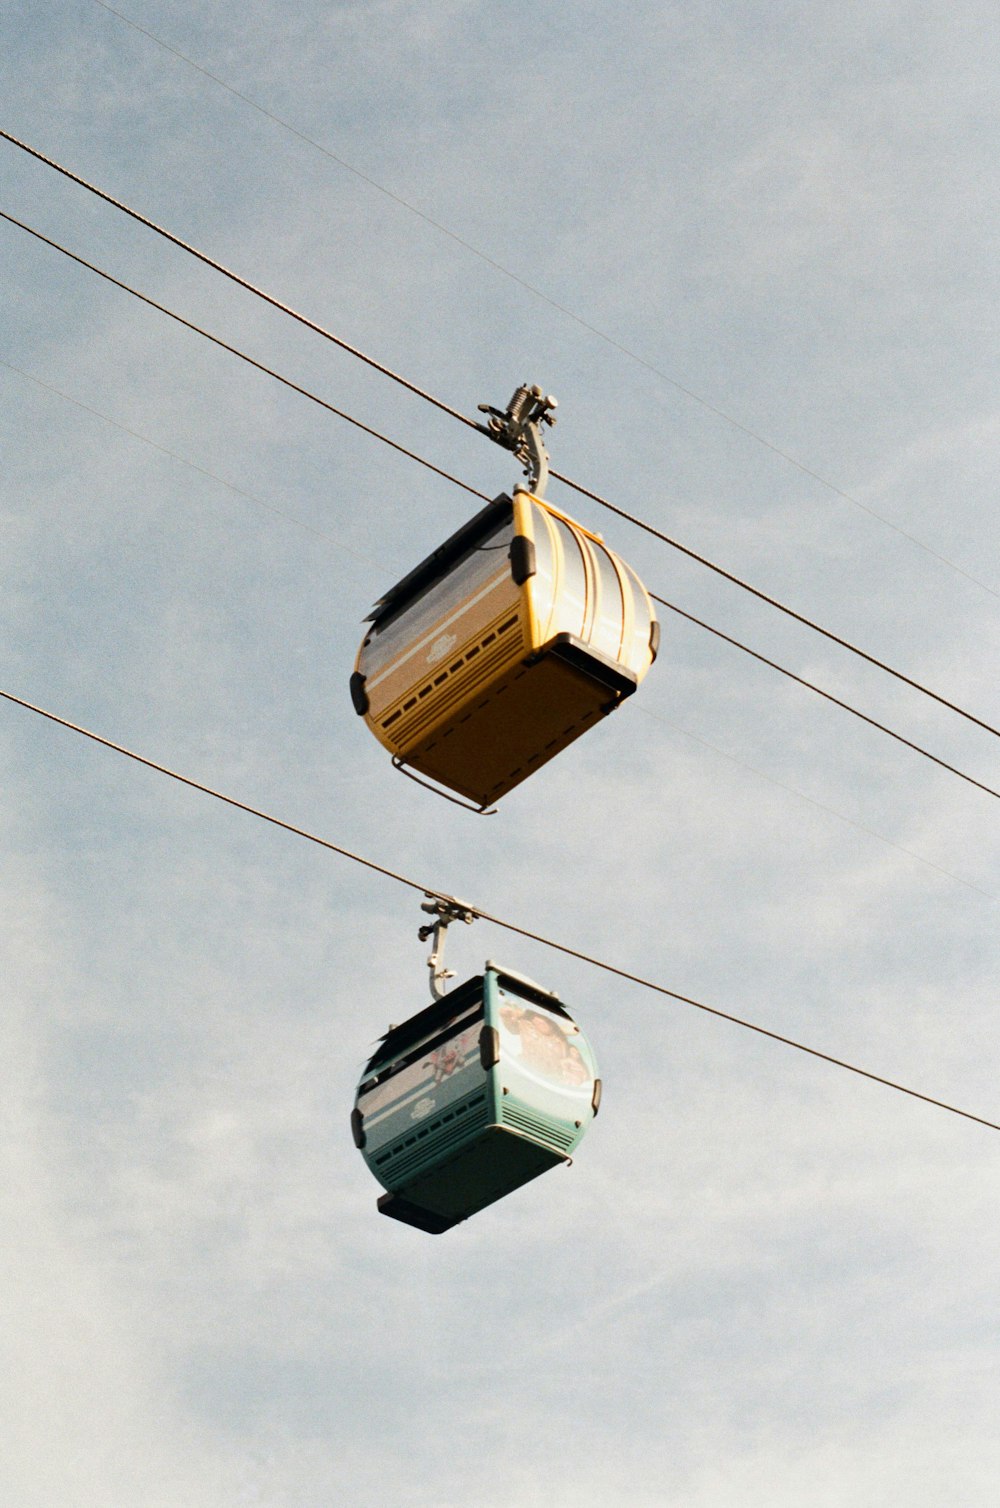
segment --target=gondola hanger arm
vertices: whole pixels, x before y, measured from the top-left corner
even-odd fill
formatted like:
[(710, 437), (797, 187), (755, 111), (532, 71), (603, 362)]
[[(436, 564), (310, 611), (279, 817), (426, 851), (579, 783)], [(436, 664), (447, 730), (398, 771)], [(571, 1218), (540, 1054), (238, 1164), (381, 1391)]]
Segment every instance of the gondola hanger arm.
[(421, 903), (421, 909), (434, 917), (434, 921), (419, 927), (418, 936), (422, 942), (433, 936), (432, 950), (427, 960), (432, 998), (436, 1001), (443, 999), (446, 992), (446, 981), (454, 977), (454, 972), (443, 967), (443, 955), (446, 931), (449, 925), (456, 920), (470, 925), (476, 918), (477, 914), (472, 908), (450, 897), (437, 896), (427, 893), (427, 899)]
[(541, 386), (523, 384), (514, 392), (505, 412), (486, 404), (478, 405), (479, 411), (490, 415), (488, 421), (475, 427), (505, 448), (511, 450), (523, 464), (528, 481), (527, 489), (520, 484), (521, 490), (529, 490), (536, 497), (543, 498), (548, 478), (548, 456), (542, 438), (541, 425), (553, 426), (556, 421), (553, 411), (558, 405), (554, 396), (544, 394)]

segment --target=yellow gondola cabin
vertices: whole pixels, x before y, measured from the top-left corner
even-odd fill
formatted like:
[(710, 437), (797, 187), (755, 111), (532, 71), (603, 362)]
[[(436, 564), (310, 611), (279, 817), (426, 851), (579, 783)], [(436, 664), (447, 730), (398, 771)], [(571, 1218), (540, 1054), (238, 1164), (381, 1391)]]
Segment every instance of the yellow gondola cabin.
[(397, 763), (484, 808), (506, 794), (634, 692), (656, 656), (660, 629), (647, 593), (635, 573), (596, 536), (543, 499), (520, 489), (494, 500), (387, 593), (374, 608), (350, 683), (354, 707)]

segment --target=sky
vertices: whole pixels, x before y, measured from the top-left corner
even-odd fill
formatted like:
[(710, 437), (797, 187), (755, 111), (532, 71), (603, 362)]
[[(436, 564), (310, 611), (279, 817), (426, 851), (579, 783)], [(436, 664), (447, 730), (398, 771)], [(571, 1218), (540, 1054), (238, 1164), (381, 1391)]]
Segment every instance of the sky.
[[(589, 1034), (605, 1085), (601, 1113), (573, 1160), (439, 1238), (385, 1219), (348, 1127), (356, 1083), (374, 1040), (429, 999), (418, 892), (130, 761), (5, 699), (0, 705), (1, 1499), (20, 1508), (320, 1508), (376, 1502), (406, 1508), (799, 1508), (993, 1506), (998, 1472), (997, 1133), (484, 921), (451, 931), (447, 960), (460, 982), (493, 958), (557, 991)], [(997, 10), (989, 5), (566, 4), (217, 0), (9, 0), (2, 19), (3, 127), (467, 415), (533, 381), (560, 400), (548, 447), (555, 468), (993, 725), (1000, 725), (997, 528)], [(478, 819), (402, 780), (352, 709), (347, 683), (371, 603), (478, 508), (476, 499), (2, 221), (2, 689), (215, 789), (494, 916), (991, 1121), (1000, 1120), (996, 1080), (1000, 855), (995, 798), (664, 609), (661, 655), (635, 698)], [(3, 210), (489, 495), (520, 480), (512, 457), (2, 140)], [(1000, 788), (996, 738), (555, 481), (548, 497), (605, 537), (653, 590), (985, 783)]]

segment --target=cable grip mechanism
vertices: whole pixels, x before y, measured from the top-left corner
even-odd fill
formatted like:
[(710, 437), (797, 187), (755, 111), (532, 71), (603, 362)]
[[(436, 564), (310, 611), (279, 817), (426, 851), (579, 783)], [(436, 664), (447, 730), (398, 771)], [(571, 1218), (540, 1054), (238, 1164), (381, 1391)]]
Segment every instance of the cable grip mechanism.
[(436, 896), (426, 892), (427, 899), (420, 904), (423, 911), (435, 917), (434, 921), (419, 927), (418, 936), (422, 942), (433, 936), (432, 950), (427, 959), (432, 997), (436, 1001), (445, 998), (445, 982), (454, 977), (454, 971), (443, 968), (443, 955), (446, 930), (451, 923), (457, 921), (470, 925), (476, 918), (477, 913), (471, 908), (451, 897)]
[(552, 411), (558, 406), (554, 396), (544, 394), (541, 386), (524, 384), (516, 389), (505, 411), (501, 411), (488, 404), (478, 404), (479, 411), (490, 415), (488, 421), (475, 427), (506, 449), (511, 450), (522, 463), (529, 487), (519, 484), (515, 490), (527, 490), (539, 498), (543, 497), (548, 478), (548, 455), (542, 439), (542, 425), (553, 426), (556, 420)]

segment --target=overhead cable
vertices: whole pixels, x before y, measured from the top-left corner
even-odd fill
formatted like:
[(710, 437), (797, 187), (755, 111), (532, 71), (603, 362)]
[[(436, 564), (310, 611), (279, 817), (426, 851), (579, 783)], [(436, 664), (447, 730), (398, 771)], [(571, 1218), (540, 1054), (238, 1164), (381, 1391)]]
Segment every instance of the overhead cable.
[[(241, 350), (147, 296), (14, 217), (0, 210), (0, 217), (119, 288), (262, 372), (471, 494), (485, 501), (491, 501), (487, 495), (331, 404), (311, 391), (258, 361)], [(852, 713), (864, 721), (988, 794), (1000, 799), (1000, 792), (972, 777), (817, 686), (765, 657), (734, 638), (706, 624), (660, 597), (655, 597), (658, 602), (802, 685)]]
[[(462, 413), (251, 282), (165, 228), (1, 128), (0, 139), (4, 139), (129, 216), (275, 308), (331, 342), (468, 427), (479, 430), (480, 426)], [(947, 698), (760, 589), (589, 488), (550, 468), (550, 476), (692, 559), (772, 607), (998, 738), (1000, 730)], [(62, 247), (7, 214), (2, 216), (62, 251)], [(78, 258), (73, 258), (95, 271), (100, 270)]]
[(955, 562), (739, 420), (615, 338), (545, 292), (382, 183), (231, 84), (103, 0), (95, 2), (137, 32), (340, 167), (422, 221), (545, 304), (559, 312), (622, 355), (670, 385), (674, 389), (843, 500), (850, 503), (989, 594), (1000, 599), (1000, 593)]
[(261, 372), (277, 381), (441, 477), (484, 501), (490, 500), (487, 495), (330, 403), (313, 392), (262, 363), (236, 347), (160, 303), (9, 214), (0, 209), (0, 218), (21, 229), (45, 244), (188, 329), (200, 335)]
[(1000, 903), (1000, 896), (990, 891), (921, 854), (834, 806), (808, 794), (799, 787), (754, 764), (698, 733), (653, 710), (644, 700), (635, 709), (635, 713), (644, 717), (674, 735), (707, 750), (745, 774), (751, 775), (811, 808), (850, 827), (910, 860), (994, 904)]
[(199, 463), (181, 455), (168, 447), (18, 366), (0, 357), (0, 365), (49, 393), (65, 401), (199, 474), (214, 481), (227, 490), (249, 501), (275, 516), (317, 537), (328, 541), (347, 554), (370, 565), (378, 564), (372, 557), (363, 555), (339, 537), (328, 531), (319, 529), (299, 516), (277, 507), (265, 499), (227, 479)]
[(472, 428), (476, 428), (476, 423), (460, 412), (286, 303), (272, 295), (154, 221), (1, 128), (0, 138), (7, 141), (122, 212), (281, 312), (342, 349), (455, 419)]
[[(991, 1129), (1000, 1131), (1000, 1124), (808, 1045), (793, 1038), (669, 988), (650, 979), (477, 907), (461, 902), (476, 917), (619, 978), (720, 1019), (903, 1094)], [(358, 864), (382, 876), (428, 896), (448, 901), (455, 901), (448, 893), (408, 876), (170, 768), (123, 745), (10, 692), (0, 689), (1, 698), (167, 777)]]
[[(266, 499), (241, 487), (205, 467), (18, 366), (0, 357), (0, 365), (54, 396), (58, 397), (134, 439), (156, 450), (288, 523), (326, 541), (335, 548), (371, 565), (378, 564), (372, 556), (363, 555), (334, 534), (316, 528), (297, 515), (276, 507)], [(675, 734), (694, 742), (742, 770), (755, 776), (796, 799), (852, 827), (878, 842), (992, 902), (997, 902), (999, 897), (841, 811), (808, 795), (800, 789), (739, 758), (711, 741), (655, 713), (643, 703), (639, 711)], [(661, 597), (655, 597), (660, 604), (736, 647), (757, 657), (756, 652)], [(811, 689), (821, 690), (761, 655), (761, 661)], [(839, 703), (852, 712), (857, 709)]]
[(932, 761), (942, 768), (990, 795), (1000, 799), (1000, 792), (955, 767), (857, 708), (736, 639), (651, 591), (650, 598), (677, 615), (745, 653), (796, 683), (855, 716), (865, 723)]
[(631, 523), (745, 591), (832, 642), (993, 735), (1000, 737), (999, 729), (839, 635), (790, 607), (689, 547), (595, 492), (550, 468), (549, 474), (582, 495), (604, 507), (624, 520)]

